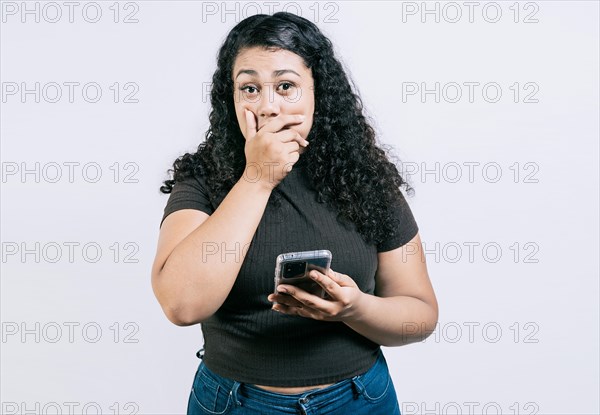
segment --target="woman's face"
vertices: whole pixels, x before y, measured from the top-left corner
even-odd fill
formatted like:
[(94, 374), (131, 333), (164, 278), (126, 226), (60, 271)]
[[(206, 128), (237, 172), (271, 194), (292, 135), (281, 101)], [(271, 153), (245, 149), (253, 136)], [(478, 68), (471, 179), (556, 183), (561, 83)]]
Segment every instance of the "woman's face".
[[(314, 109), (314, 85), (311, 70), (304, 65), (301, 57), (287, 50), (270, 51), (257, 47), (242, 49), (235, 60), (232, 73), (233, 79), (234, 102), (237, 119), (242, 133), (247, 141), (244, 109), (248, 109), (254, 114), (258, 131), (270, 120), (277, 117), (281, 114), (302, 114), (306, 117), (304, 122), (285, 127), (294, 130), (306, 139), (312, 126)], [(303, 152), (306, 147), (300, 146), (299, 153)]]

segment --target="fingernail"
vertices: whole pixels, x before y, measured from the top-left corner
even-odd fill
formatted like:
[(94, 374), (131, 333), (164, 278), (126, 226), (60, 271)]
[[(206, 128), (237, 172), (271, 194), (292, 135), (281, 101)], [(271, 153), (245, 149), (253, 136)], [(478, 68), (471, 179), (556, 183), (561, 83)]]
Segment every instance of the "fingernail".
[(305, 146), (308, 146), (309, 144), (309, 142), (305, 140), (304, 143)]

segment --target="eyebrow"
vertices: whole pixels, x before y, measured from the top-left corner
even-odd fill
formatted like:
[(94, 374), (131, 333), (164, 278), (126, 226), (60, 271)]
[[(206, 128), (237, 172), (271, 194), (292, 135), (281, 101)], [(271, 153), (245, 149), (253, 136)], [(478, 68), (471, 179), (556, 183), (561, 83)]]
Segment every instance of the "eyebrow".
[[(274, 77), (278, 77), (286, 73), (292, 73), (298, 76), (299, 77), (301, 77), (298, 73), (290, 69), (279, 69), (281, 70), (277, 70), (273, 71), (272, 76)], [(255, 70), (249, 69), (241, 69), (237, 74), (235, 78), (236, 79), (243, 73), (248, 74), (253, 76), (257, 76), (258, 74)]]

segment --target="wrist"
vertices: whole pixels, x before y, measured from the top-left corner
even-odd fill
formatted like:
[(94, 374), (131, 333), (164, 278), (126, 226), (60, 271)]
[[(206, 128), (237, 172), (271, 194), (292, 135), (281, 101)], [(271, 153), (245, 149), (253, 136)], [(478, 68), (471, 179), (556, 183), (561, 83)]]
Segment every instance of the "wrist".
[(281, 173), (278, 169), (279, 164), (275, 162), (265, 162), (263, 163), (251, 162), (246, 164), (245, 168), (240, 180), (252, 184), (255, 189), (270, 193), (278, 185), (282, 178)]
[(359, 294), (356, 298), (354, 302), (353, 311), (346, 317), (346, 322), (351, 323), (356, 322), (360, 322), (364, 320), (364, 316), (368, 314), (368, 310), (370, 306), (372, 300), (374, 296), (364, 292), (358, 289)]
[(251, 192), (255, 195), (269, 197), (274, 187), (270, 184), (258, 179), (250, 179), (243, 174), (238, 181), (237, 185)]

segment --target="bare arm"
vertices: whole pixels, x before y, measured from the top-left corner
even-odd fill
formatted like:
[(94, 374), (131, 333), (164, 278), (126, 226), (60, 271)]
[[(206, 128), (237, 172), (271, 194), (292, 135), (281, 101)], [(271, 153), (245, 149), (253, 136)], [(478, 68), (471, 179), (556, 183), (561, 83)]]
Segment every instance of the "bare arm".
[[(246, 180), (242, 177), (233, 187), (212, 215), (186, 209), (172, 213), (164, 220), (159, 239), (159, 249), (152, 273), (152, 286), (157, 298), (169, 320), (178, 325), (192, 325), (203, 321), (215, 312), (226, 299), (237, 277), (248, 248), (266, 207), (271, 191), (266, 187)], [(176, 240), (183, 230), (190, 227), (194, 221), (201, 223), (178, 243)], [(174, 247), (169, 253), (169, 246)]]
[(390, 347), (403, 345), (424, 340), (434, 331), (438, 320), (438, 306), (436, 297), (428, 275), (425, 259), (419, 233), (412, 240), (401, 247), (394, 250), (377, 254), (379, 263), (376, 278), (376, 286), (374, 295), (361, 292), (356, 308), (352, 317), (344, 320), (345, 324), (366, 337), (379, 344)]
[[(299, 141), (306, 145), (305, 140), (295, 131), (284, 127), (288, 125), (301, 123), (304, 119), (297, 115), (281, 115), (268, 122), (257, 133), (255, 117), (252, 112), (246, 111), (246, 134), (247, 140), (245, 150), (247, 162), (254, 167), (263, 166), (258, 180), (248, 181), (243, 174), (211, 216), (193, 209), (184, 209), (172, 213), (166, 217), (160, 231), (157, 253), (152, 270), (152, 286), (156, 297), (169, 320), (177, 325), (185, 326), (200, 323), (210, 317), (223, 304), (236, 280), (250, 244), (266, 208), (272, 190), (287, 174), (289, 165), (299, 160)], [(265, 167), (274, 164), (278, 166), (273, 170)]]

